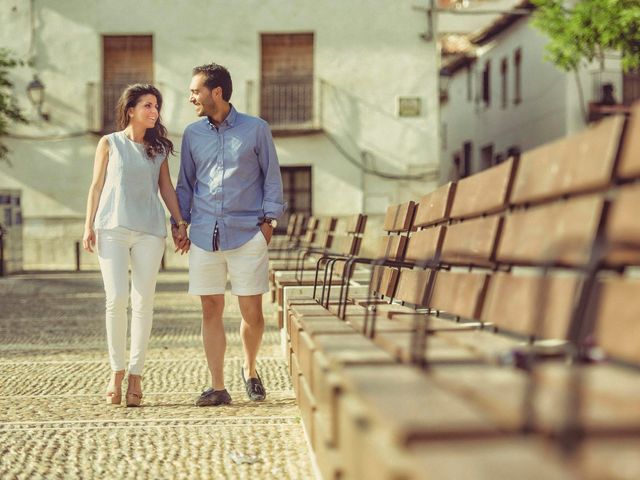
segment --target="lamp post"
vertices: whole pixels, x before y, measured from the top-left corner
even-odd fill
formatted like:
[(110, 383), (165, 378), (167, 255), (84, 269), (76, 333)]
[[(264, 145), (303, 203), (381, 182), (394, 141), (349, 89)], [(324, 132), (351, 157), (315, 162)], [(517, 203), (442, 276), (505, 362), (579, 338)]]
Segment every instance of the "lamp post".
[(28, 84), (26, 89), (28, 97), (32, 104), (35, 106), (40, 117), (47, 121), (49, 118), (48, 114), (42, 112), (42, 107), (44, 102), (45, 94), (45, 87), (36, 74), (35, 73), (33, 78)]

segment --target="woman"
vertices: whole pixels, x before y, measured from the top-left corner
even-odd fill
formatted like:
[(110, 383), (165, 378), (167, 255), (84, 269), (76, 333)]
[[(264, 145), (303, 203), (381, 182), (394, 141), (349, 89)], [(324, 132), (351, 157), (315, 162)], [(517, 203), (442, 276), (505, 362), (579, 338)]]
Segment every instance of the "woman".
[(153, 85), (137, 84), (127, 87), (120, 97), (117, 107), (117, 126), (121, 130), (100, 138), (96, 151), (92, 181), (89, 192), (83, 242), (84, 249), (92, 253), (96, 243), (106, 296), (106, 325), (110, 362), (113, 372), (105, 395), (108, 404), (121, 404), (121, 386), (125, 371), (125, 347), (127, 332), (128, 278), (128, 264), (131, 263), (131, 299), (132, 309), (130, 358), (126, 406), (139, 406), (142, 398), (141, 376), (152, 323), (153, 301), (157, 276), (164, 251), (166, 232), (164, 211), (157, 194), (159, 190), (163, 200), (178, 227), (177, 250), (187, 251), (187, 223), (183, 221), (169, 171), (167, 157), (175, 152), (160, 118), (162, 95)]

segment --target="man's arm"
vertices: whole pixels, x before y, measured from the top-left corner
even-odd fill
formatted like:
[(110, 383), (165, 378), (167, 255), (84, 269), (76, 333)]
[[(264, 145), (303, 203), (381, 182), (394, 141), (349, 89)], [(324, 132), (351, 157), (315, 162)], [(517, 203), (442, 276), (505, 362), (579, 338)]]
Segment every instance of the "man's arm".
[(191, 209), (193, 201), (193, 195), (196, 178), (196, 168), (191, 154), (187, 131), (185, 130), (182, 140), (180, 155), (180, 166), (178, 180), (176, 187), (176, 192), (181, 214), (184, 220), (191, 224)]
[(286, 205), (283, 199), (283, 187), (279, 164), (271, 133), (267, 123), (262, 124), (257, 146), (258, 160), (264, 177), (263, 196), (263, 205), (262, 205), (264, 217), (269, 218), (277, 219), (283, 214), (286, 209)]
[[(193, 195), (196, 178), (196, 173), (195, 164), (191, 155), (187, 131), (185, 130), (183, 136), (180, 154), (180, 165), (178, 181), (175, 189), (181, 216), (188, 224), (191, 223), (191, 211), (193, 200)], [(189, 245), (190, 241), (187, 237), (180, 239), (177, 238), (178, 230), (175, 220), (171, 217), (172, 231), (172, 235), (179, 248), (183, 253), (189, 250)]]

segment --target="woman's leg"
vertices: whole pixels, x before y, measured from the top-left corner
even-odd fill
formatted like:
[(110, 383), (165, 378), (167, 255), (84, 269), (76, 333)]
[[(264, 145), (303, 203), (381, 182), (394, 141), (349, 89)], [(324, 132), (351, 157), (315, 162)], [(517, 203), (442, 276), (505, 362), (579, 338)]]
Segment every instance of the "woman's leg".
[(106, 297), (106, 322), (107, 340), (111, 367), (114, 372), (125, 370), (125, 351), (127, 328), (128, 280), (129, 247), (127, 233), (118, 228), (108, 230), (99, 230), (97, 234), (98, 257), (102, 275)]
[(137, 234), (131, 250), (132, 282), (131, 300), (132, 304), (131, 341), (129, 373), (133, 375), (142, 375), (146, 351), (152, 325), (153, 307), (156, 283), (158, 273), (165, 246), (164, 238), (146, 234)]

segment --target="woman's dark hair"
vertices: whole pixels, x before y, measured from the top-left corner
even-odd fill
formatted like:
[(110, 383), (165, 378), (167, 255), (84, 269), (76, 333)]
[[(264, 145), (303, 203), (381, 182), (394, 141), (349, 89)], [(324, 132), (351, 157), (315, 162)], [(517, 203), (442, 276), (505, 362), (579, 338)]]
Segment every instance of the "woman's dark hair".
[(142, 96), (150, 94), (155, 96), (158, 104), (158, 118), (154, 127), (146, 130), (144, 137), (145, 152), (149, 158), (153, 158), (157, 155), (164, 155), (165, 159), (170, 154), (175, 154), (173, 144), (167, 137), (167, 130), (161, 122), (162, 95), (157, 88), (150, 84), (134, 84), (128, 86), (121, 95), (118, 101), (116, 109), (116, 121), (118, 129), (123, 130), (129, 123), (128, 109), (136, 106)]
[(229, 102), (232, 94), (232, 80), (229, 71), (224, 67), (215, 63), (198, 66), (193, 68), (192, 75), (203, 74), (205, 78), (204, 84), (208, 89), (212, 90), (217, 87), (221, 87), (222, 91), (222, 98), (227, 102)]

